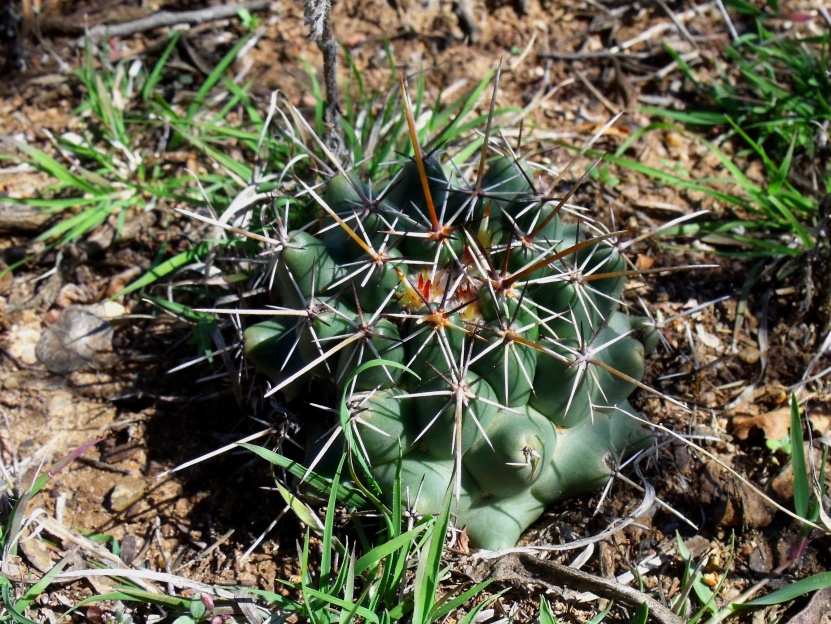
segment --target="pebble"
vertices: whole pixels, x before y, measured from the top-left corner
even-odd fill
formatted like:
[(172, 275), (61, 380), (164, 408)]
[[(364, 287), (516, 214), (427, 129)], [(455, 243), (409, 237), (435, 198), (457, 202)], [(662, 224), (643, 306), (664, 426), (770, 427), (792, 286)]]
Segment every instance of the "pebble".
[(7, 337), (8, 348), (10, 353), (24, 364), (29, 365), (36, 365), (38, 362), (35, 351), (37, 344), (41, 337), (41, 330), (39, 324), (14, 324), (9, 330)]
[(46, 407), (46, 412), (51, 420), (68, 423), (74, 423), (79, 413), (78, 401), (74, 394), (70, 391), (65, 389), (58, 389), (51, 396)]
[(112, 350), (112, 343), (114, 328), (106, 319), (99, 316), (98, 306), (72, 306), (62, 311), (57, 321), (44, 332), (37, 344), (35, 352), (38, 360), (52, 372), (59, 374), (66, 374), (96, 363), (98, 355)]
[(136, 502), (141, 499), (145, 492), (146, 486), (145, 481), (138, 477), (127, 476), (120, 480), (115, 486), (110, 493), (110, 506), (113, 511), (119, 513), (125, 511)]
[(740, 347), (739, 352), (739, 357), (741, 361), (747, 364), (754, 364), (758, 362), (761, 356), (761, 351), (755, 347), (750, 346), (748, 347)]
[(666, 136), (666, 144), (671, 148), (680, 148), (683, 144), (683, 138), (679, 133), (675, 132), (669, 132)]

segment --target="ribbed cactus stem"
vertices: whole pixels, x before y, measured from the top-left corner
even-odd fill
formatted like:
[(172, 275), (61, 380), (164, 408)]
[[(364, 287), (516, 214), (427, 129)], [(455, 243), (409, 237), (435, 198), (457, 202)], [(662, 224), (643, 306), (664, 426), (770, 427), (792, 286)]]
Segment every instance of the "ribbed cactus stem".
[[(650, 433), (640, 426), (627, 399), (641, 385), (646, 351), (640, 338), (654, 344), (647, 323), (619, 311), (625, 278), (637, 274), (624, 260), (619, 242), (630, 230), (611, 231), (562, 218), (572, 191), (556, 199), (536, 189), (538, 170), (506, 150), (494, 150), (487, 129), (483, 147), (469, 166), (422, 153), (404, 79), (400, 87), (414, 157), (378, 180), (363, 180), (354, 172), (339, 171), (319, 194), (310, 181), (301, 181), (303, 193), (317, 204), (319, 219), (282, 233), (280, 246), (274, 250), (274, 286), (269, 293), (281, 316), (247, 328), (244, 338), (247, 357), (275, 383), (267, 395), (281, 392), (317, 403), (325, 396), (342, 396), (350, 415), (342, 436), (331, 435), (325, 444), (309, 434), (308, 464), (337, 465), (332, 455), (343, 451), (358, 456), (368, 472), (358, 477), (375, 481), (389, 504), (396, 492), (419, 494), (411, 503), (415, 513), (437, 513), (450, 487), (455, 525), (467, 528), (472, 545), (490, 548), (510, 547), (549, 504), (598, 487), (613, 474), (615, 461), (650, 442)], [(386, 189), (373, 198), (371, 188)]]

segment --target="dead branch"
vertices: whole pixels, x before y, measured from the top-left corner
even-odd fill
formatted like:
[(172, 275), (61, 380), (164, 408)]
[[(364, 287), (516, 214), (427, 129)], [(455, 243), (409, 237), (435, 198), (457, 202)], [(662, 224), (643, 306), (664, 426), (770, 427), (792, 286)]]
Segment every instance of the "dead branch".
[(12, 232), (25, 233), (39, 232), (43, 227), (53, 216), (36, 207), (23, 204), (0, 203), (0, 233), (4, 234)]
[(338, 46), (333, 34), (331, 19), (327, 19), (324, 31), (324, 39), (317, 43), (322, 53), (324, 61), (324, 74), (326, 90), (327, 106), (325, 116), (326, 132), (325, 130), (325, 142), (332, 152), (342, 160), (345, 153), (345, 147), (341, 119), (339, 89), (337, 82)]
[(597, 60), (617, 58), (634, 59), (646, 59), (650, 55), (646, 53), (635, 53), (622, 50), (618, 48), (614, 50), (591, 52), (572, 53), (558, 52), (540, 52), (539, 57), (545, 59), (572, 61), (591, 60)]
[(160, 28), (184, 24), (196, 24), (234, 17), (241, 9), (251, 12), (267, 10), (270, 4), (270, 0), (254, 0), (254, 1), (237, 4), (213, 6), (204, 9), (180, 12), (160, 11), (146, 17), (132, 21), (116, 24), (101, 24), (89, 29), (85, 37), (92, 42), (97, 42), (103, 39), (130, 35)]
[(331, 152), (342, 163), (346, 152), (340, 106), (340, 93), (337, 78), (338, 59), (339, 47), (335, 37), (331, 14), (332, 10), (332, 0), (307, 0), (305, 6), (305, 22), (310, 28), (309, 38), (316, 43), (323, 56), (323, 72), (327, 103), (324, 122), (325, 126), (324, 142)]
[(614, 600), (632, 608), (647, 604), (649, 608), (649, 614), (653, 620), (662, 624), (681, 624), (681, 619), (670, 610), (654, 599), (633, 588), (562, 565), (525, 554), (521, 555), (509, 555), (500, 561), (494, 572), (496, 579), (501, 581), (516, 582), (524, 586), (531, 584), (539, 584), (549, 588), (561, 585), (577, 591), (588, 591), (604, 598)]

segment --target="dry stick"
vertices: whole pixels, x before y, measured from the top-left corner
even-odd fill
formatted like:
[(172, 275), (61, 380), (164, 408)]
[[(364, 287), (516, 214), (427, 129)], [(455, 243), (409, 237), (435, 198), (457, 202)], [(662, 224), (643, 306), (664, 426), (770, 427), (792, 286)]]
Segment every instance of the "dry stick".
[(177, 572), (188, 567), (194, 563), (205, 558), (227, 542), (234, 533), (236, 529), (230, 529), (209, 546), (205, 547), (192, 558), (186, 562), (177, 566), (172, 572)]
[(24, 233), (39, 232), (48, 221), (53, 218), (54, 214), (47, 214), (39, 207), (16, 204), (12, 204), (0, 203), (0, 233), (8, 233), (13, 232)]
[(323, 56), (323, 68), (327, 105), (324, 119), (326, 128), (324, 135), (324, 140), (327, 146), (339, 161), (342, 163), (346, 152), (343, 127), (341, 120), (339, 89), (337, 79), (338, 57), (339, 47), (334, 32), (331, 16), (331, 0), (322, 0), (325, 4), (325, 12), (322, 32), (319, 37), (313, 37)]
[(621, 113), (621, 108), (612, 102), (607, 98), (587, 79), (583, 73), (575, 69), (575, 73), (583, 84), (613, 115), (617, 115)]
[(266, 10), (270, 4), (270, 0), (256, 0), (251, 2), (228, 5), (221, 5), (199, 10), (177, 12), (161, 11), (140, 19), (119, 24), (101, 24), (90, 29), (84, 37), (93, 43), (105, 38), (130, 35), (159, 28), (183, 24), (196, 24), (234, 17), (242, 10), (251, 12)]
[(657, 3), (672, 21), (675, 25), (682, 37), (697, 51), (698, 47), (690, 33), (683, 24), (667, 5), (663, 0), (656, 0)]
[(630, 587), (570, 567), (539, 559), (530, 555), (510, 555), (502, 562), (511, 572), (502, 571), (500, 580), (518, 580), (523, 583), (537, 583), (550, 587), (554, 585), (563, 585), (573, 590), (588, 591), (604, 598), (610, 599), (635, 608), (647, 603), (650, 617), (662, 624), (682, 624), (682, 620), (669, 609), (654, 599)]
[(645, 59), (649, 57), (649, 53), (641, 53), (627, 52), (618, 46), (610, 50), (606, 51), (588, 52), (568, 53), (562, 52), (543, 52), (539, 54), (540, 58), (559, 60), (569, 60), (573, 61), (586, 60), (594, 60), (609, 59), (617, 57), (622, 57), (630, 59)]
[(726, 8), (722, 0), (716, 0), (718, 8), (721, 14), (730, 33), (731, 37), (734, 42), (738, 40), (739, 36), (730, 18)]
[[(61, 541), (64, 548), (68, 549), (67, 544), (72, 544), (79, 547), (87, 557), (91, 557), (111, 567), (120, 568), (124, 566), (124, 562), (118, 557), (114, 555), (101, 544), (84, 536), (77, 531), (66, 526), (51, 516), (47, 516), (42, 519), (36, 520), (37, 524), (48, 533)], [(161, 593), (157, 587), (140, 579), (134, 579), (141, 588), (151, 593)], [(81, 577), (86, 574), (68, 571), (64, 575), (76, 574)], [(107, 574), (106, 570), (101, 570), (101, 574)]]
[[(666, 31), (674, 27), (676, 23), (661, 23), (647, 29), (637, 36), (622, 43), (612, 50), (619, 48), (624, 50), (630, 48), (638, 43), (652, 40), (656, 40)], [(694, 17), (703, 15), (714, 7), (714, 2), (709, 2), (704, 4), (692, 7), (692, 8), (676, 15), (677, 20), (681, 23), (688, 21)], [(721, 0), (716, 0), (716, 2), (721, 2)]]
[(666, 76), (675, 71), (680, 65), (679, 60), (688, 64), (692, 61), (698, 59), (701, 55), (701, 51), (698, 49), (679, 55), (677, 60), (674, 60), (667, 65), (654, 73), (655, 77), (662, 79), (666, 78)]
[(133, 471), (130, 469), (114, 466), (105, 462), (82, 456), (78, 458), (80, 462), (97, 469), (103, 471), (111, 472), (128, 476), (132, 475)]

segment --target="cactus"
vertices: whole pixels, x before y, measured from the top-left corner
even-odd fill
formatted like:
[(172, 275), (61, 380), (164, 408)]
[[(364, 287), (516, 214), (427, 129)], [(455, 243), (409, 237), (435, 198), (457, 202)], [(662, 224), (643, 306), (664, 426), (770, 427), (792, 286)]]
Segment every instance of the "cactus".
[(601, 487), (612, 474), (615, 461), (649, 443), (651, 434), (639, 425), (628, 399), (644, 373), (643, 321), (619, 311), (619, 301), (629, 269), (616, 243), (625, 232), (609, 232), (586, 220), (568, 223), (560, 215), (570, 196), (554, 199), (538, 188), (535, 166), (491, 145), (487, 136), (478, 161), (469, 167), (420, 152), (408, 107), (413, 156), (388, 181), (368, 180), (342, 170), (317, 191), (304, 184), (305, 192), (315, 200), (318, 218), (291, 231), (281, 222), (280, 245), (272, 256), (270, 288), (275, 316), (244, 331), (245, 356), (275, 383), (270, 391), (308, 397), (342, 396), (346, 414), (338, 443), (324, 450), (318, 436), (309, 434), (308, 462), (317, 464), (344, 447), (372, 477), (388, 503), (397, 491), (415, 513), (438, 513), (449, 487), (453, 490), (452, 511), (456, 526), (465, 527), (472, 545), (487, 548), (510, 547), (549, 504)]

